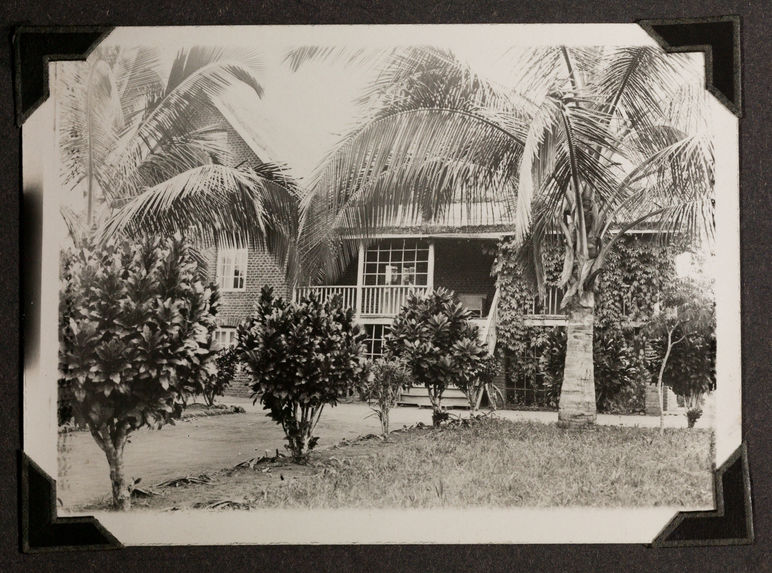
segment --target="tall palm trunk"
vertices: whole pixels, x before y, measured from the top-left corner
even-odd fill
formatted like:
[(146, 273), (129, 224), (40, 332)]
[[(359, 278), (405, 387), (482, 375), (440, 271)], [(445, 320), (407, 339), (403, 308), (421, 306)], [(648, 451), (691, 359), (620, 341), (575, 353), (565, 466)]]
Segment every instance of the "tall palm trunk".
[(596, 406), (594, 382), (593, 352), (594, 314), (595, 301), (593, 293), (585, 293), (580, 303), (573, 304), (568, 312), (567, 325), (567, 342), (563, 382), (559, 402), (559, 425), (563, 427), (582, 427), (594, 424), (596, 417)]

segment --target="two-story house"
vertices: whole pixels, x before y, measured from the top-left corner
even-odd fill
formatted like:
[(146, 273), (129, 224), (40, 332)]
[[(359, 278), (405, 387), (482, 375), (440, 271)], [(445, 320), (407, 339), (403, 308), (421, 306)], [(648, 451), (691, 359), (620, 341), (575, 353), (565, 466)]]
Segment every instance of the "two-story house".
[[(497, 242), (503, 237), (512, 233), (513, 224), (503, 206), (492, 203), (469, 206), (459, 203), (426, 221), (419, 215), (401, 217), (365, 238), (353, 236), (344, 238), (355, 243), (357, 255), (335, 281), (319, 285), (289, 285), (284, 270), (271, 255), (259, 248), (209, 248), (204, 252), (211, 280), (219, 286), (221, 299), (216, 336), (221, 345), (234, 344), (237, 325), (250, 315), (264, 285), (270, 285), (279, 296), (297, 298), (313, 292), (323, 298), (339, 295), (355, 312), (366, 333), (366, 351), (372, 359), (383, 354), (385, 337), (392, 322), (410, 293), (422, 293), (441, 286), (453, 291), (464, 305), (472, 311), (482, 339), (486, 341), (492, 353), (496, 345), (496, 315), (498, 296), (495, 277), (492, 273)], [(224, 103), (218, 110), (227, 133), (234, 161), (258, 164), (268, 155), (256, 132)], [(557, 288), (549, 288), (544, 299), (533, 299), (527, 323), (548, 326), (565, 324), (565, 318), (559, 307), (562, 294)], [(403, 394), (402, 403), (429, 405), (424, 388), (416, 388)], [(448, 390), (443, 398), (447, 405), (466, 406), (466, 400), (458, 390)], [(244, 384), (234, 384), (228, 393), (247, 396), (249, 391)], [(504, 394), (506, 389), (503, 374), (497, 383)]]

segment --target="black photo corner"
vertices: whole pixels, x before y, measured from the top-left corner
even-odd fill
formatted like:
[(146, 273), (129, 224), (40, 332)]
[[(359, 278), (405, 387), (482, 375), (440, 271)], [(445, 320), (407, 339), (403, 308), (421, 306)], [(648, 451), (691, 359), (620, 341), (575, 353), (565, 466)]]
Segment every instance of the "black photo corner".
[[(714, 473), (716, 510), (678, 513), (650, 545), (655, 548), (686, 546), (744, 544), (753, 542), (750, 481), (747, 449), (744, 444)], [(82, 549), (106, 549), (122, 547), (121, 543), (93, 517), (57, 517), (56, 482), (21, 451), (18, 457), (20, 483), (19, 500), (20, 544), (23, 552), (33, 552)], [(717, 18), (681, 20), (641, 20), (637, 22), (668, 52), (705, 52), (707, 88), (739, 118), (742, 114), (740, 43), (740, 19), (736, 15)], [(19, 127), (48, 96), (48, 61), (83, 59), (111, 31), (111, 27), (19, 27), (14, 32), (14, 89), (17, 123)], [(29, 194), (25, 188), (22, 216), (22, 275), (24, 279), (21, 308), (25, 357), (35, 350), (29, 331), (29, 315), (37, 306), (34, 278), (39, 276), (39, 266), (41, 197), (40, 190)]]

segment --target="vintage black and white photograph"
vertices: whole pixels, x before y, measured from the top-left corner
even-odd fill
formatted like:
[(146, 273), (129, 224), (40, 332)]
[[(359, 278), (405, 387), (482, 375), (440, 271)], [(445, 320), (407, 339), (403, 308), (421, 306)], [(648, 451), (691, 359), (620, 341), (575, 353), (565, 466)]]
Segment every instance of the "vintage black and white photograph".
[(739, 247), (737, 119), (707, 90), (703, 52), (666, 53), (639, 25), (326, 26), (163, 28), (116, 28), (82, 60), (49, 64), (50, 97), (24, 125), (25, 177), (40, 177), (44, 191), (40, 367), (25, 374), (25, 451), (55, 479), (59, 515), (93, 515), (124, 544), (191, 543), (650, 542), (678, 512), (715, 509), (714, 471), (739, 447), (740, 437)]

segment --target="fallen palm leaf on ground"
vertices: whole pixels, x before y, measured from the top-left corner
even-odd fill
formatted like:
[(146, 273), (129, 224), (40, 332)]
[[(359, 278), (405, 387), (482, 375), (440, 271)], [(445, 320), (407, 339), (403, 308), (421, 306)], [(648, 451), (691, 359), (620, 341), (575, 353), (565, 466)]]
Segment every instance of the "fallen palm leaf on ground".
[(180, 487), (185, 485), (198, 484), (209, 484), (215, 481), (209, 474), (201, 474), (197, 476), (187, 476), (173, 479), (158, 483), (156, 487), (162, 488), (173, 487)]

